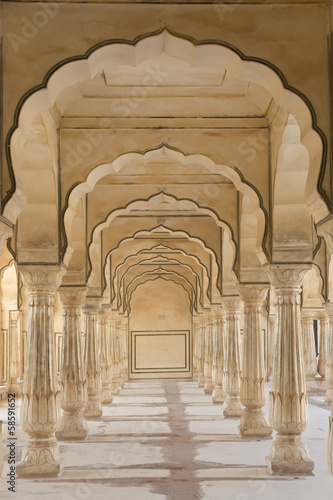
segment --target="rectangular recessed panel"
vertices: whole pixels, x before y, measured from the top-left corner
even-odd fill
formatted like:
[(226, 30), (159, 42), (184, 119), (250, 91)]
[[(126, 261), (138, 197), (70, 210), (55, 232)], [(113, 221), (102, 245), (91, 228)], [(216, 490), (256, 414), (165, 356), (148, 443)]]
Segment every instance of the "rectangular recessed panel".
[(189, 364), (189, 354), (190, 348), (189, 341), (190, 337), (189, 331), (151, 331), (143, 332), (131, 331), (132, 363), (132, 373), (163, 373), (186, 372), (190, 371)]

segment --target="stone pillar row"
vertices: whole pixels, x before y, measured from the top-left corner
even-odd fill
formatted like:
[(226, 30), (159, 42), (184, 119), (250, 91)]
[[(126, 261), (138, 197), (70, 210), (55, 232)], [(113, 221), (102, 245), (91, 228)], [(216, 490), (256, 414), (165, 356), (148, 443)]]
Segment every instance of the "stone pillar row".
[[(21, 413), (21, 427), (28, 435), (28, 442), (22, 453), (22, 461), (17, 467), (17, 475), (25, 477), (61, 475), (63, 464), (56, 439), (84, 439), (88, 433), (85, 419), (99, 417), (102, 413), (101, 401), (110, 401), (127, 377), (128, 350), (125, 320), (113, 319), (90, 299), (84, 307), (84, 290), (76, 287), (60, 287), (60, 296), (63, 306), (63, 336), (61, 360), (61, 393), (58, 387), (55, 358), (53, 306), (55, 293), (60, 284), (62, 272), (60, 266), (20, 266), (21, 275), (29, 294), (29, 313), (25, 372)], [(198, 317), (195, 342), (198, 382), (218, 402), (224, 401), (222, 409), (223, 417), (241, 417), (239, 428), (242, 437), (268, 437), (272, 431), (266, 420), (262, 410), (265, 402), (266, 382), (260, 324), (260, 309), (269, 285), (257, 284), (240, 285), (239, 291), (244, 304), (244, 343), (242, 365), (240, 365), (238, 340), (240, 324), (241, 301), (238, 296), (222, 298), (224, 305), (218, 313)], [(269, 422), (277, 434), (267, 458), (268, 471), (273, 474), (311, 474), (314, 465), (301, 436), (308, 424), (308, 407), (306, 387), (306, 372), (303, 354), (300, 296), (304, 277), (311, 266), (304, 264), (283, 265), (275, 264), (268, 269), (277, 299), (274, 358), (270, 397)], [(331, 379), (333, 368), (332, 356), (333, 334), (333, 307), (329, 303), (326, 308), (328, 323), (325, 316), (327, 352), (326, 379)], [(333, 426), (332, 415), (328, 448), (328, 462), (332, 471)], [(80, 319), (81, 309), (84, 315), (84, 348), (82, 351)], [(60, 420), (60, 402), (64, 413)]]
[[(21, 427), (28, 435), (28, 442), (22, 451), (22, 459), (16, 469), (19, 477), (49, 477), (62, 475), (63, 463), (56, 440), (81, 440), (86, 438), (88, 431), (86, 419), (100, 417), (102, 413), (102, 403), (111, 403), (113, 393), (119, 391), (119, 383), (126, 379), (125, 373), (128, 359), (126, 327), (125, 321), (117, 322), (102, 310), (96, 302), (85, 305), (85, 288), (60, 286), (63, 270), (58, 266), (21, 266), (19, 270), (29, 295), (29, 312), (26, 351), (25, 371), (21, 411)], [(54, 328), (54, 297), (58, 287), (63, 309), (63, 321), (60, 386), (57, 379)], [(84, 345), (82, 348), (81, 325), (81, 310), (84, 316)], [(20, 375), (17, 369), (13, 375), (14, 382)]]

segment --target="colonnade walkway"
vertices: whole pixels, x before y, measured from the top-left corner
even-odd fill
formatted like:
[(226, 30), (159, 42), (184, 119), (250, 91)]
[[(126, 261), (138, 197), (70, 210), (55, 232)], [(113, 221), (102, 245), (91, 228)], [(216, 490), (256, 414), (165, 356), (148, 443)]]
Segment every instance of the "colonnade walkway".
[[(322, 406), (323, 396), (310, 396), (310, 423), (303, 436), (309, 448), (311, 458), (315, 463), (314, 476), (287, 477), (271, 476), (266, 472), (265, 460), (273, 440), (251, 440), (238, 437), (238, 419), (221, 419), (221, 405), (212, 404), (210, 395), (205, 395), (195, 382), (167, 381), (144, 382), (126, 382), (119, 396), (115, 396), (112, 403), (103, 406), (103, 417), (88, 421), (89, 435), (86, 441), (59, 442), (60, 451), (65, 460), (64, 472), (61, 478), (29, 480), (20, 478), (16, 479), (16, 496), (22, 500), (42, 499), (53, 500), (163, 500), (194, 499), (201, 498), (209, 500), (297, 500), (332, 499), (332, 480), (326, 464), (329, 407)], [(15, 498), (15, 494), (8, 491), (6, 481), (8, 452), (4, 455), (5, 460), (0, 489), (0, 498)], [(27, 436), (17, 427), (17, 458), (19, 458)], [(5, 448), (7, 439), (6, 430), (7, 407), (3, 401), (0, 407), (0, 418), (4, 421), (3, 436)]]

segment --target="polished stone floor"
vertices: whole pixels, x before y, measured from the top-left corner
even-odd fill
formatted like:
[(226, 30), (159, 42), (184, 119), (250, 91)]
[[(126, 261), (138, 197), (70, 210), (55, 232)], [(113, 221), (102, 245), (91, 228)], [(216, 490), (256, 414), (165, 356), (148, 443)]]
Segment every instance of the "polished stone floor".
[[(49, 500), (178, 500), (182, 499), (233, 500), (326, 500), (332, 499), (333, 477), (329, 474), (326, 463), (329, 407), (322, 406), (323, 396), (310, 396), (310, 423), (305, 434), (311, 457), (315, 462), (314, 476), (308, 477), (272, 477), (266, 473), (265, 458), (269, 451), (272, 440), (255, 441), (239, 439), (238, 434), (238, 419), (221, 419), (221, 405), (212, 405), (210, 396), (204, 395), (195, 382), (158, 381), (154, 382), (128, 382), (111, 404), (103, 406), (103, 418), (89, 421), (89, 438), (83, 442), (60, 443), (60, 449), (65, 461), (65, 471), (60, 479), (16, 480), (16, 493), (8, 492), (5, 478), (9, 465), (5, 463), (0, 488), (0, 499), (18, 498), (22, 500), (44, 499)], [(4, 422), (4, 450), (7, 441), (6, 426), (7, 407), (3, 401), (0, 407), (0, 417)], [(20, 457), (25, 436), (18, 427), (17, 432), (17, 457)]]

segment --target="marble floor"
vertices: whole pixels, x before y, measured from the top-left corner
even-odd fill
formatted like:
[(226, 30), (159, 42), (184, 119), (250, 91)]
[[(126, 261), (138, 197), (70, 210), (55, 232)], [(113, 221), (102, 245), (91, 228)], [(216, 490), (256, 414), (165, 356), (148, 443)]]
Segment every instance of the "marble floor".
[[(112, 403), (103, 407), (103, 416), (99, 419), (89, 421), (89, 438), (83, 442), (60, 443), (60, 449), (65, 461), (65, 468), (62, 477), (57, 479), (16, 480), (16, 493), (7, 491), (6, 476), (8, 470), (7, 453), (0, 488), (0, 499), (18, 498), (22, 500), (44, 499), (49, 500), (178, 500), (182, 499), (231, 500), (295, 500), (332, 499), (333, 477), (329, 474), (326, 463), (329, 407), (322, 406), (323, 396), (310, 396), (310, 423), (305, 434), (311, 457), (315, 462), (314, 476), (308, 477), (273, 477), (266, 474), (265, 459), (273, 440), (246, 440), (238, 438), (238, 419), (221, 419), (221, 405), (211, 404), (211, 397), (203, 394), (195, 382), (160, 381), (146, 382), (128, 382)], [(0, 406), (0, 417), (4, 422), (4, 450), (7, 442), (6, 428), (7, 408), (3, 401)], [(25, 436), (18, 426), (17, 433), (17, 458), (20, 458)]]

